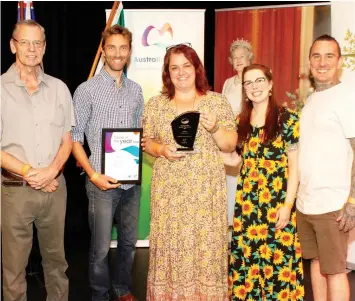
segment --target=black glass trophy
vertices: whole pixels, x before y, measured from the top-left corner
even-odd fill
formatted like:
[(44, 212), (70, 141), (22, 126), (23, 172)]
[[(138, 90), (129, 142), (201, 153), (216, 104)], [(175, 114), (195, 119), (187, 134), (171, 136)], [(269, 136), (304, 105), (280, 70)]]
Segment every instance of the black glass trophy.
[(199, 121), (200, 117), (200, 113), (196, 111), (190, 111), (181, 114), (174, 119), (171, 123), (172, 128), (173, 136), (175, 140), (178, 145), (177, 152), (184, 152), (182, 153), (190, 152), (194, 152), (194, 148), (193, 148), (198, 128)]

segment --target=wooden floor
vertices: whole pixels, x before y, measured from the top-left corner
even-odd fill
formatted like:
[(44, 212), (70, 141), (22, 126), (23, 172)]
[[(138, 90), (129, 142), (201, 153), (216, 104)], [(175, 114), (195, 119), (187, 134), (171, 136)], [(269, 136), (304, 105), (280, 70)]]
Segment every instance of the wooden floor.
[[(69, 301), (91, 301), (88, 279), (88, 258), (89, 242), (90, 236), (88, 227), (87, 214), (88, 203), (84, 187), (85, 177), (79, 176), (79, 172), (67, 172), (66, 177), (68, 193), (67, 209), (65, 231), (65, 245), (66, 255), (69, 267), (67, 273), (70, 285)], [(45, 301), (46, 299), (40, 255), (37, 240), (35, 239), (29, 262), (27, 269), (28, 291), (28, 297), (27, 301)], [(146, 281), (147, 277), (149, 248), (139, 248), (136, 253), (133, 271), (133, 292), (139, 301), (146, 301)], [(305, 301), (313, 301), (309, 271), (309, 261), (304, 261), (305, 275)], [(351, 300), (355, 301), (355, 270), (348, 274), (350, 282), (352, 296)], [(113, 248), (110, 254), (110, 259), (114, 259), (115, 251)], [(75, 160), (70, 164), (75, 166)]]
[[(67, 258), (69, 266), (67, 274), (70, 280), (70, 288), (69, 301), (90, 301), (90, 293), (88, 281), (88, 242), (77, 241), (70, 243), (71, 247), (67, 248)], [(134, 282), (133, 292), (139, 301), (144, 301), (146, 297), (146, 283), (148, 267), (149, 248), (139, 248), (136, 253), (133, 271), (133, 284)], [(35, 252), (31, 256), (30, 266), (28, 266), (28, 274), (27, 278), (28, 282), (28, 301), (45, 301), (45, 291), (43, 283), (43, 276), (41, 267), (39, 254)], [(304, 262), (305, 274), (305, 301), (312, 301), (313, 297), (311, 289), (311, 284), (309, 274), (309, 261), (305, 260)], [(353, 271), (348, 274), (350, 282), (352, 296), (351, 300), (355, 300), (355, 271)], [(110, 260), (113, 261), (115, 256), (115, 251), (113, 248), (110, 253)]]

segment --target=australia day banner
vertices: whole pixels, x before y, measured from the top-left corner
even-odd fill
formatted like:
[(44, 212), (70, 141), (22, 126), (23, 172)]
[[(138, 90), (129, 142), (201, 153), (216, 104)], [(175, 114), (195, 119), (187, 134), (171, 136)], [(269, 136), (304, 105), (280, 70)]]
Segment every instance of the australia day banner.
[[(124, 9), (125, 25), (133, 34), (131, 61), (127, 70), (127, 77), (141, 85), (143, 92), (145, 103), (151, 97), (160, 93), (162, 86), (162, 70), (165, 53), (167, 47), (181, 43), (190, 43), (204, 64), (204, 41), (205, 19), (205, 10), (184, 10), (179, 9), (165, 10), (136, 10)], [(155, 159), (145, 154), (143, 156), (142, 179), (142, 192), (140, 206), (140, 211), (138, 229), (138, 235), (139, 241), (136, 246), (149, 246), (150, 200), (150, 194), (152, 167)], [(109, 15), (111, 10), (106, 10), (106, 19)]]

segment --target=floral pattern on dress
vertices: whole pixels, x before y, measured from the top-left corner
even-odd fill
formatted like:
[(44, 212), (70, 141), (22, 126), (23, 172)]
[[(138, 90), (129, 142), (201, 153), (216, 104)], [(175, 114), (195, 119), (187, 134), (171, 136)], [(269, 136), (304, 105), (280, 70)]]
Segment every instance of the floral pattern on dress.
[(262, 143), (264, 127), (252, 127), (251, 139), (243, 146), (243, 164), (238, 181), (234, 218), (234, 227), (232, 238), (229, 277), (229, 292), (233, 301), (241, 300), (252, 301), (276, 301), (303, 300), (304, 296), (303, 271), (300, 244), (296, 230), (296, 219), (295, 206), (291, 212), (291, 217), (287, 226), (281, 230), (275, 230), (277, 211), (285, 202), (288, 174), (288, 159), (287, 154), (289, 146), (298, 142), (299, 136), (299, 115), (295, 112), (284, 108), (280, 115), (282, 126), (282, 132), (275, 140), (268, 144)]
[[(199, 125), (194, 146), (196, 153), (187, 155), (183, 158), (175, 161), (170, 161), (165, 158), (157, 158), (154, 163), (152, 176), (150, 212), (151, 212), (150, 233), (149, 268), (147, 286), (147, 301), (228, 301), (228, 242), (226, 177), (223, 161), (219, 153), (219, 149), (212, 136), (200, 123)], [(145, 108), (143, 116), (143, 126), (145, 135), (165, 144), (176, 144), (173, 137), (171, 127), (171, 121), (177, 116), (175, 108), (167, 97), (160, 95), (150, 99)], [(235, 130), (236, 124), (231, 108), (225, 97), (213, 92), (209, 92), (201, 99), (196, 110), (212, 112), (216, 115), (220, 127)]]

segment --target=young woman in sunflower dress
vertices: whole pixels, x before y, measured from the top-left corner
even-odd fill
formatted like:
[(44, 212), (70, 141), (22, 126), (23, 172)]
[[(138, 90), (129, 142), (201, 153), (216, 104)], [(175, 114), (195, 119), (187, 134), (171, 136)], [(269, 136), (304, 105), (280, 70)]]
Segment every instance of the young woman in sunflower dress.
[(296, 231), (294, 202), (298, 185), (297, 164), (297, 150), (299, 118), (298, 114), (278, 105), (272, 94), (273, 84), (271, 70), (264, 65), (254, 64), (244, 68), (243, 73), (243, 89), (242, 112), (237, 118), (238, 130), (238, 143), (242, 148), (242, 154), (225, 155), (225, 164), (235, 165), (243, 161), (243, 165), (238, 182), (234, 218), (234, 227), (232, 239), (229, 276), (229, 292), (233, 301), (241, 300), (252, 301), (277, 301), (304, 300), (303, 272), (300, 245)]

